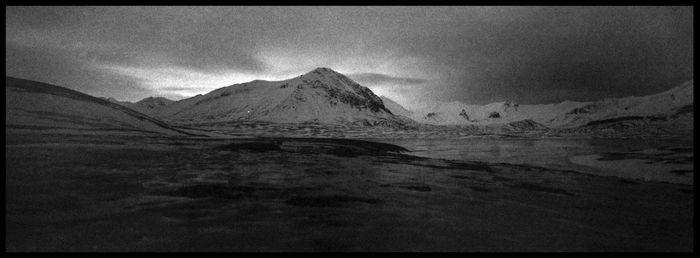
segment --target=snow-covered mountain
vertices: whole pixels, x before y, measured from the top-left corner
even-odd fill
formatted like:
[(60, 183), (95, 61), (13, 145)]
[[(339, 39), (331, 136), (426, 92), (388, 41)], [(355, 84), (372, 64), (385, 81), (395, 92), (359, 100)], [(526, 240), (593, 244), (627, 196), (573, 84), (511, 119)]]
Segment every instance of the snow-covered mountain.
[[(662, 93), (646, 96), (636, 97), (614, 98), (593, 102), (577, 102), (567, 101), (555, 104), (521, 105), (510, 102), (500, 102), (483, 105), (470, 105), (459, 102), (439, 103), (424, 109), (409, 111), (394, 102), (387, 106), (392, 112), (400, 112), (407, 113), (410, 118), (420, 123), (436, 125), (503, 125), (507, 126), (518, 125), (531, 125), (537, 128), (544, 126), (551, 128), (574, 128), (584, 126), (597, 121), (607, 121), (611, 119), (630, 117), (634, 118), (649, 117), (670, 117), (679, 112), (692, 113), (693, 97), (693, 80)], [(391, 101), (385, 97), (385, 102)], [(527, 121), (524, 123), (512, 123)]]
[(314, 122), (328, 124), (353, 124), (357, 123), (370, 125), (400, 123), (403, 120), (395, 116), (384, 106), (382, 99), (377, 96), (369, 89), (356, 83), (347, 77), (328, 68), (318, 68), (308, 73), (292, 79), (280, 81), (268, 81), (258, 80), (217, 89), (206, 94), (200, 95), (174, 102), (153, 112), (153, 116), (172, 122), (189, 124), (211, 122), (234, 121), (261, 121), (281, 123), (297, 123)]
[(6, 77), (6, 130), (16, 130), (63, 131), (93, 133), (115, 132), (122, 133), (154, 133), (172, 135), (183, 135), (187, 133), (158, 120), (118, 104), (99, 98), (58, 86), (22, 79)]

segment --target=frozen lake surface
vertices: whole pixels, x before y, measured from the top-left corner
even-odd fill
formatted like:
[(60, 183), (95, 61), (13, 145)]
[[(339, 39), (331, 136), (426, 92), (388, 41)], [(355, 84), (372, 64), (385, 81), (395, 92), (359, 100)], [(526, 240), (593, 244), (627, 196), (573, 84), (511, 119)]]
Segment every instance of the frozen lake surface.
[[(693, 250), (693, 187), (688, 185), (605, 177), (531, 166), (435, 159), (407, 155), (400, 146), (345, 139), (263, 138), (234, 139), (134, 136), (10, 135), (6, 147), (6, 246), (9, 251), (390, 251), (683, 251)], [(450, 153), (460, 154), (459, 145), (475, 147), (477, 157), (530, 163), (533, 156), (521, 155), (527, 149), (552, 155), (537, 161), (544, 165), (561, 162), (553, 148), (573, 148), (576, 155), (591, 155), (575, 150), (586, 144), (550, 141), (489, 139), (485, 140), (453, 140)], [(606, 160), (657, 157), (663, 151), (682, 153), (683, 149), (674, 148), (665, 150), (611, 154), (604, 148), (600, 155)], [(442, 146), (448, 142), (426, 141), (427, 145)], [(411, 148), (421, 155), (417, 141)], [(464, 159), (477, 159), (465, 154)]]
[(555, 169), (570, 170), (599, 175), (649, 180), (685, 184), (693, 184), (693, 151), (692, 140), (645, 139), (570, 139), (514, 138), (486, 137), (474, 137), (457, 139), (372, 139), (374, 140), (399, 145), (412, 151), (412, 155), (435, 158), (465, 161), (481, 161), (488, 162), (532, 165)]

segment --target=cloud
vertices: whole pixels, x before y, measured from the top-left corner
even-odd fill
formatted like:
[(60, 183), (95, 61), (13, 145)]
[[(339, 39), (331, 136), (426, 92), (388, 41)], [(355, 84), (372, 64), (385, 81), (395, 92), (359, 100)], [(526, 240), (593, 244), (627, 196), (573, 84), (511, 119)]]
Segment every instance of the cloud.
[(347, 76), (361, 84), (374, 85), (385, 85), (385, 84), (410, 86), (411, 85), (422, 84), (428, 81), (428, 80), (417, 78), (399, 77), (395, 77), (383, 74), (373, 73), (355, 73), (353, 74), (347, 74)]
[(322, 66), (347, 74), (360, 83), (408, 103), (423, 101), (459, 101), (481, 104), (505, 99), (523, 103), (555, 102), (567, 99), (588, 100), (628, 95), (643, 95), (663, 91), (693, 77), (693, 7), (11, 7), (6, 7), (6, 74), (23, 74), (28, 79), (61, 82), (86, 92), (130, 99), (141, 99), (150, 94), (200, 94), (214, 88), (254, 79), (276, 80), (290, 78)]
[(161, 87), (160, 90), (170, 92), (197, 91), (201, 92), (202, 91), (207, 91), (212, 89), (208, 87), (179, 87), (175, 86), (173, 87)]
[(39, 81), (65, 87), (96, 96), (113, 97), (119, 99), (138, 99), (145, 95), (150, 94), (150, 90), (144, 87), (142, 79), (110, 73), (98, 70), (71, 53), (66, 51), (59, 51), (37, 47), (29, 47), (7, 43), (6, 48), (6, 75), (14, 77)]
[(171, 66), (153, 67), (124, 66), (120, 65), (99, 65), (95, 68), (108, 72), (141, 80), (144, 87), (158, 94), (165, 94), (194, 95), (207, 92), (215, 89), (237, 83), (241, 83), (254, 80), (259, 77), (251, 74), (235, 72), (222, 73), (194, 70), (187, 67), (175, 67)]
[[(70, 51), (77, 55), (86, 52), (92, 53), (106, 63), (116, 63), (125, 64), (129, 62), (140, 65), (168, 65), (210, 70), (231, 70), (251, 72), (265, 71), (265, 65), (254, 57), (254, 42), (250, 41), (240, 34), (227, 33), (226, 25), (220, 22), (222, 16), (206, 17), (206, 12), (200, 13), (194, 10), (204, 11), (204, 8), (161, 8), (121, 7), (37, 7), (35, 8), (8, 8), (7, 12), (15, 15), (8, 15), (8, 40), (23, 45)], [(33, 22), (41, 19), (45, 22)]]

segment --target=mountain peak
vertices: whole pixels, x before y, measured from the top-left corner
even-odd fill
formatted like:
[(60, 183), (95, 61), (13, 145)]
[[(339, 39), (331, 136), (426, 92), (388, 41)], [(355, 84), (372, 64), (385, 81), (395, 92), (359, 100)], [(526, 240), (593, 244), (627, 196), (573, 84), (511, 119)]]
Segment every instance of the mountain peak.
[(326, 67), (319, 67), (315, 69), (301, 76), (304, 76), (302, 77), (319, 76), (325, 77), (328, 76), (344, 76), (344, 75), (336, 71)]
[(317, 84), (317, 83), (324, 84), (328, 87), (343, 89), (355, 92), (363, 90), (361, 86), (348, 77), (329, 68), (323, 67), (319, 67), (301, 76), (302, 81), (304, 81), (308, 83)]
[(329, 68), (325, 67), (317, 67), (317, 68), (310, 72), (311, 73), (339, 73)]

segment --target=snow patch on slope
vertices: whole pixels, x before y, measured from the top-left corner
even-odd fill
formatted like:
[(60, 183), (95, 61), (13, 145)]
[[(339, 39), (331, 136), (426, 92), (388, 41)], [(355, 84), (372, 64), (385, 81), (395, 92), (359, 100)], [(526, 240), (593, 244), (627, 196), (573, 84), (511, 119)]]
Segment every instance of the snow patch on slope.
[(411, 117), (413, 113), (402, 106), (396, 102), (385, 96), (381, 96), (382, 101), (385, 107), (389, 110), (395, 115), (397, 115), (407, 117)]

